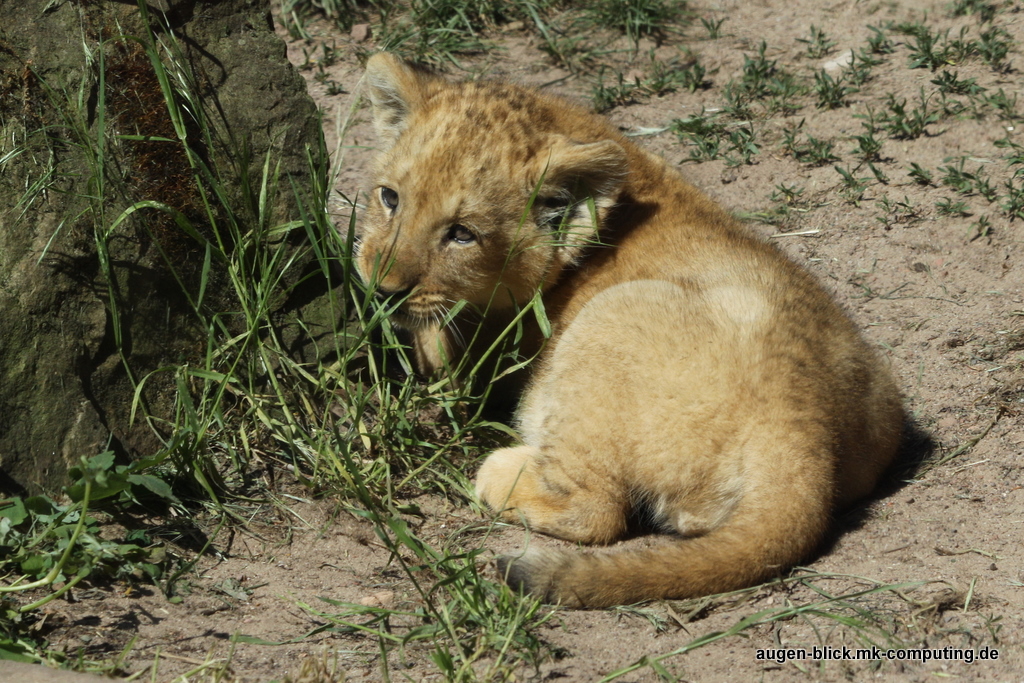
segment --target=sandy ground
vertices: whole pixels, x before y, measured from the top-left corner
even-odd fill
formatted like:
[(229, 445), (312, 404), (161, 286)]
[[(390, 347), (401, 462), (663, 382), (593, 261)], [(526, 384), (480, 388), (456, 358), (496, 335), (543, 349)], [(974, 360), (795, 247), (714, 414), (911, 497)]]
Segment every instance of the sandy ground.
[[(711, 41), (698, 23), (654, 50), (662, 61), (691, 51), (707, 69), (711, 88), (673, 93), (610, 110), (611, 119), (649, 148), (682, 165), (685, 176), (729, 209), (741, 215), (765, 214), (780, 204), (770, 196), (782, 182), (805, 190), (781, 221), (749, 223), (825, 283), (891, 363), (923, 439), (907, 452), (948, 461), (891, 477), (882, 496), (840, 519), (836, 536), (802, 576), (827, 575), (758, 589), (733, 599), (593, 612), (556, 611), (540, 634), (559, 656), (520, 672), (520, 680), (593, 681), (648, 656), (663, 655), (753, 614), (821, 599), (807, 584), (836, 597), (887, 583), (908, 585), (831, 604), (847, 623), (807, 613), (759, 626), (663, 661), (663, 667), (682, 680), (922, 680), (947, 677), (963, 681), (1024, 681), (1024, 478), (1022, 472), (1024, 385), (1024, 227), (981, 196), (965, 196), (971, 216), (947, 217), (935, 207), (942, 198), (962, 199), (939, 179), (949, 157), (967, 156), (966, 169), (982, 168), (1000, 186), (1010, 175), (996, 142), (1024, 122), (987, 117), (947, 117), (913, 140), (884, 139), (877, 166), (889, 182), (872, 181), (859, 201), (849, 202), (832, 163), (812, 167), (783, 152), (782, 130), (804, 119), (804, 132), (834, 142), (844, 168), (857, 165), (851, 153), (868, 109), (883, 110), (887, 93), (913, 101), (937, 74), (927, 69), (909, 69), (907, 37), (890, 33), (896, 49), (871, 71), (874, 77), (837, 110), (817, 109), (809, 96), (796, 114), (756, 122), (763, 146), (753, 163), (731, 167), (723, 160), (684, 164), (691, 150), (664, 127), (674, 120), (723, 105), (723, 88), (764, 39), (769, 57), (803, 78), (870, 38), (869, 25), (918, 20), (956, 36), (962, 25), (978, 36), (976, 17), (952, 17), (947, 2), (722, 1), (691, 6), (699, 16), (725, 18), (722, 37)], [(265, 681), (296, 670), (302, 657), (332, 657), (350, 682), (382, 679), (375, 639), (325, 632), (302, 638), (324, 622), (305, 608), (331, 610), (321, 599), (392, 604), (415, 598), (366, 525), (337, 510), (335, 502), (291, 502), (291, 509), (218, 545), (219, 560), (202, 562), (183, 604), (169, 604), (157, 594), (78, 591), (77, 602), (53, 605), (54, 641), (71, 651), (100, 643), (117, 648), (138, 634), (123, 668), (133, 672), (156, 665), (155, 680), (167, 680), (213, 657), (232, 657), (232, 671), (243, 681)], [(591, 84), (553, 66), (526, 32), (513, 30), (493, 33), (502, 51), (472, 63), (478, 73), (535, 84), (572, 97), (588, 97)], [(758, 649), (785, 647), (863, 647), (868, 643), (969, 649), (990, 655), (976, 662), (758, 661)], [(324, 70), (305, 69), (311, 92), (323, 109), (329, 142), (336, 142), (334, 116), (348, 113), (361, 71), (355, 52), (374, 47), (314, 24), (311, 31), (337, 48), (338, 61)], [(365, 189), (374, 139), (365, 108), (343, 142), (338, 190), (351, 197)], [(472, 511), (434, 500), (418, 502), (430, 512), (419, 532), (437, 540), (477, 519)], [(990, 90), (1021, 94), (1022, 73), (1016, 68), (998, 73), (975, 57), (952, 68)], [(391, 663), (393, 680), (441, 680), (424, 652), (413, 647)], [(1020, 46), (1024, 40), (1024, 15), (1013, 1), (995, 19)], [(803, 42), (813, 24), (837, 43), (829, 54), (811, 59)], [(524, 532), (508, 528), (487, 542), (497, 552), (521, 546)], [(293, 40), (288, 55), (299, 66), (318, 45)], [(932, 171), (936, 182), (919, 186), (907, 174), (912, 162)], [(640, 668), (619, 681), (658, 680), (653, 668)], [(627, 71), (648, 69), (650, 42)], [(234, 633), (283, 644), (277, 645), (229, 642)], [(980, 216), (990, 219), (990, 234), (973, 239)], [(1021, 52), (1013, 51), (1009, 62), (1024, 64)]]

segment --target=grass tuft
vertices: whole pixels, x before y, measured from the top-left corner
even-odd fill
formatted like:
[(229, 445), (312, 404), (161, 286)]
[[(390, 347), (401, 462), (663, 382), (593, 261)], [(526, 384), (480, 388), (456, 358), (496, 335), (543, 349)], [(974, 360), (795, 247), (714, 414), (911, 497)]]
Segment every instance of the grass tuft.
[(596, 0), (585, 5), (585, 12), (595, 26), (617, 29), (625, 34), (635, 45), (644, 37), (664, 38), (667, 27), (677, 23), (682, 16), (682, 5), (671, 0)]

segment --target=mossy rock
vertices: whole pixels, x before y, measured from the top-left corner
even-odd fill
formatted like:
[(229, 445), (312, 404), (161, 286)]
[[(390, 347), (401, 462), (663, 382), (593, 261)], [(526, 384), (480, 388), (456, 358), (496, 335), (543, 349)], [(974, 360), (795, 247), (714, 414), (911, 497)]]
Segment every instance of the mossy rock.
[[(207, 266), (203, 239), (214, 239), (227, 220), (280, 224), (295, 214), (294, 187), (312, 187), (309, 158), (322, 153), (320, 121), (302, 80), (286, 60), (284, 44), (274, 34), (267, 0), (169, 1), (151, 3), (147, 28), (141, 8), (130, 3), (35, 0), (0, 0), (0, 127), (0, 472), (0, 493), (51, 491), (66, 483), (67, 466), (109, 448), (125, 459), (153, 453), (164, 445), (159, 425), (172, 418), (175, 391), (173, 372), (158, 370), (198, 360), (204, 352), (207, 333), (197, 322), (194, 303), (201, 280), (206, 282), (204, 308), (233, 311), (224, 273)], [(193, 91), (201, 96), (208, 126), (187, 132), (192, 158), (181, 145), (147, 47), (153, 34), (181, 47), (168, 66), (191, 74)], [(279, 187), (262, 212), (253, 202), (269, 154)], [(197, 164), (207, 166), (223, 192), (211, 201), (210, 188), (195, 180)], [(140, 201), (172, 208), (194, 228), (194, 234), (182, 229), (172, 212), (150, 208), (125, 213)], [(314, 286), (305, 306), (320, 293)]]

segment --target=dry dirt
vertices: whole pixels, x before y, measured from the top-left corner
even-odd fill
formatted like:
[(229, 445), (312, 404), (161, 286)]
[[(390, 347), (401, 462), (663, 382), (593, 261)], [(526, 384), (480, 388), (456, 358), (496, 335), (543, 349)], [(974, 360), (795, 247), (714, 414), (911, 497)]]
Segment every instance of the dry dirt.
[[(811, 98), (794, 117), (775, 116), (758, 125), (769, 141), (751, 164), (729, 167), (723, 160), (683, 164), (690, 150), (669, 131), (638, 136), (636, 141), (678, 164), (689, 179), (733, 212), (750, 215), (772, 209), (771, 194), (781, 182), (806, 188), (800, 203), (780, 225), (749, 224), (822, 280), (890, 361), (923, 438), (911, 452), (949, 461), (890, 481), (882, 497), (840, 519), (834, 541), (808, 569), (895, 584), (925, 582), (919, 587), (864, 597), (860, 603), (907, 642), (935, 647), (997, 648), (998, 661), (959, 662), (758, 662), (757, 648), (855, 645), (853, 630), (829, 619), (799, 616), (750, 629), (663, 662), (667, 670), (684, 680), (836, 680), (844, 678), (914, 681), (944, 677), (965, 681), (1024, 681), (1024, 482), (1020, 460), (1024, 442), (1024, 227), (979, 196), (966, 197), (973, 216), (953, 218), (940, 215), (934, 202), (956, 194), (945, 187), (916, 185), (906, 173), (912, 161), (934, 172), (948, 156), (967, 155), (1001, 181), (1005, 150), (993, 146), (1017, 125), (994, 116), (944, 119), (915, 140), (885, 140), (878, 166), (889, 184), (872, 183), (858, 204), (843, 199), (839, 176), (831, 163), (812, 168), (783, 153), (778, 141), (784, 126), (806, 118), (805, 132), (835, 141), (845, 167), (853, 166), (851, 152), (868, 104), (879, 110), (888, 92), (913, 100), (936, 74), (927, 69), (909, 69), (905, 36), (891, 35), (897, 45), (847, 106), (833, 111), (816, 109)], [(296, 671), (302, 657), (333, 656), (349, 682), (381, 680), (378, 647), (372, 639), (326, 633), (302, 637), (324, 623), (301, 607), (328, 608), (320, 599), (396, 605), (414, 596), (368, 528), (325, 500), (315, 504), (283, 499), (293, 511), (217, 543), (218, 559), (199, 563), (192, 594), (176, 605), (147, 593), (77, 592), (77, 602), (52, 605), (55, 643), (70, 650), (101, 643), (118, 648), (137, 635), (123, 669), (166, 680), (214, 657), (232, 657), (232, 672), (243, 681), (265, 681)], [(655, 50), (661, 60), (690, 49), (707, 68), (712, 87), (692, 93), (678, 92), (611, 110), (608, 115), (627, 132), (646, 132), (723, 103), (723, 89), (763, 38), (769, 57), (804, 77), (844, 51), (864, 45), (874, 24), (924, 19), (933, 29), (967, 26), (977, 35), (976, 18), (950, 16), (949, 2), (817, 2), (813, 0), (724, 1), (691, 5), (699, 16), (725, 18), (722, 37), (711, 41), (699, 23)], [(648, 655), (663, 654), (766, 608), (812, 602), (815, 593), (794, 584), (762, 588), (734, 602), (721, 600), (687, 615), (686, 606), (652, 605), (645, 610), (557, 611), (540, 633), (562, 655), (520, 675), (522, 680), (592, 681)], [(525, 31), (495, 31), (492, 37), (504, 50), (468, 63), (476, 73), (539, 85), (571, 97), (588, 97), (591, 84), (553, 66)], [(311, 93), (323, 109), (329, 143), (334, 146), (335, 115), (348, 113), (361, 71), (355, 52), (374, 47), (315, 23), (310, 31), (337, 48), (338, 62), (322, 70), (306, 68)], [(1024, 14), (1014, 1), (996, 19), (1018, 45), (1008, 58), (1021, 66), (999, 74), (975, 58), (954, 68), (987, 87), (1020, 94), (1024, 64)], [(374, 137), (364, 108), (345, 139), (338, 190), (351, 197), (365, 190)], [(471, 510), (436, 501), (418, 501), (429, 512), (420, 533), (434, 540), (477, 519)], [(424, 652), (413, 648), (391, 663), (392, 680), (441, 680)], [(813, 24), (838, 43), (830, 55), (811, 60), (804, 42)], [(855, 578), (826, 578), (815, 584), (834, 595), (875, 585)], [(487, 543), (498, 551), (520, 546), (524, 532), (508, 528)], [(289, 58), (298, 66), (319, 49), (317, 42), (289, 41)], [(916, 207), (913, 217), (885, 211), (884, 197)], [(973, 224), (984, 214), (991, 220), (991, 234), (973, 240)], [(291, 645), (230, 644), (234, 633)], [(648, 667), (623, 676), (622, 681), (657, 680)], [(645, 43), (634, 68), (647, 66)], [(869, 617), (849, 610), (850, 619)]]

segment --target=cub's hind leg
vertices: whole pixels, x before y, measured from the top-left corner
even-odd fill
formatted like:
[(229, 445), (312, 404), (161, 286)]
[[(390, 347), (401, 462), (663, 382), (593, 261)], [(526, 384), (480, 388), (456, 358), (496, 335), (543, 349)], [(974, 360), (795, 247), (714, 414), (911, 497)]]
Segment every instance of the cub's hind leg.
[(621, 537), (626, 527), (628, 508), (627, 498), (613, 490), (599, 488), (570, 470), (556, 454), (543, 453), (535, 447), (523, 445), (499, 450), (489, 455), (477, 475), (476, 490), (479, 498), (508, 521), (522, 521), (530, 528), (562, 539), (590, 544), (608, 544)]

